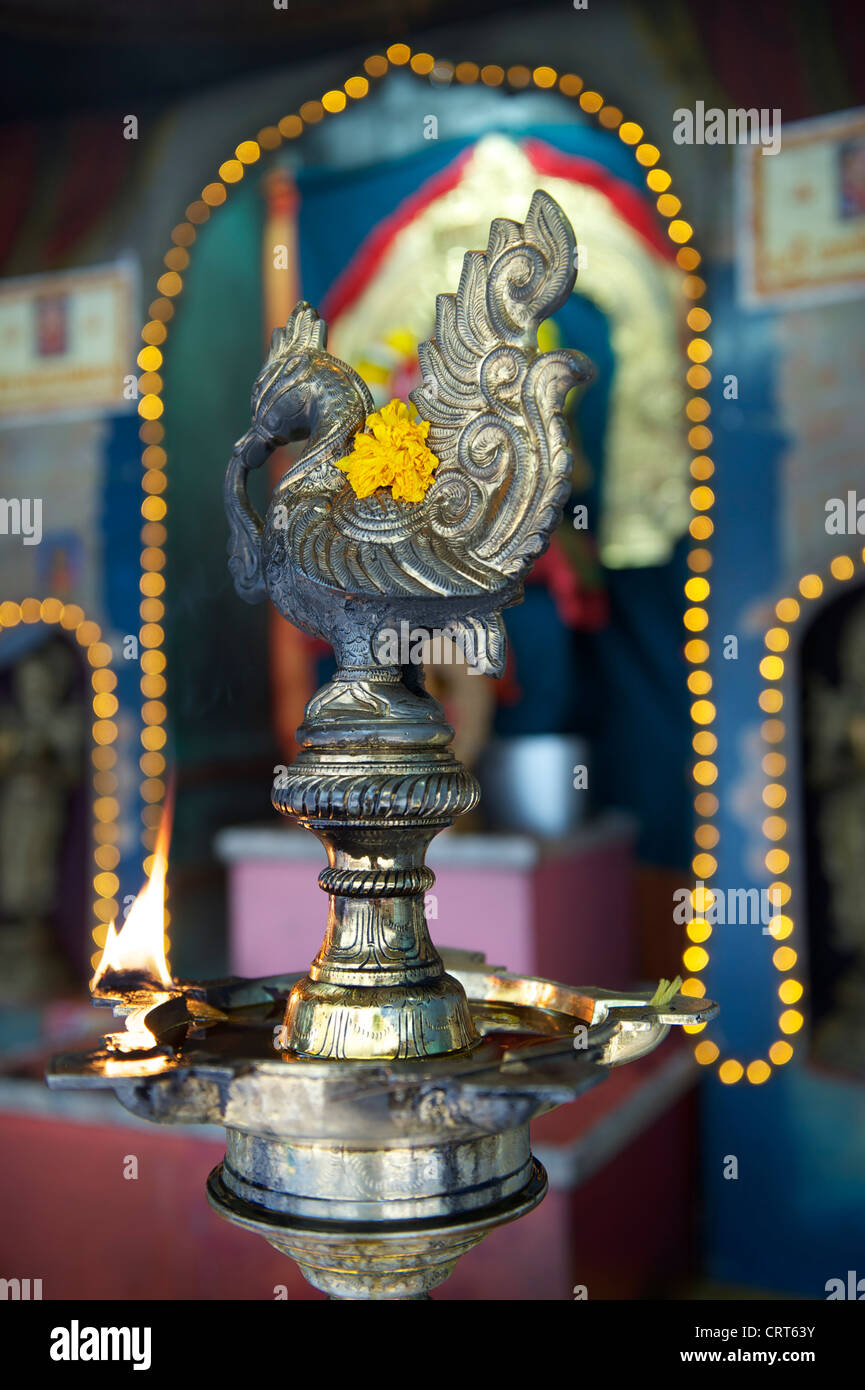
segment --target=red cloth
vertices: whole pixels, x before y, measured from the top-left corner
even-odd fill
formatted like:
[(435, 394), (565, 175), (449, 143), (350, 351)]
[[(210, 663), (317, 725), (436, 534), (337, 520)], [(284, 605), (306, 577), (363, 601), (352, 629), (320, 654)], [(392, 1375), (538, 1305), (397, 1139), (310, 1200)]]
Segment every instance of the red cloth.
[[(123, 138), (123, 115), (77, 117), (64, 125), (59, 146), (56, 131), (29, 124), (6, 129), (0, 145), (0, 268), (4, 269), (19, 249), (27, 253), (17, 258), (25, 271), (44, 271), (82, 260), (81, 243), (105, 222), (116, 202), (137, 149), (137, 142)], [(58, 170), (62, 171), (49, 203), (48, 222), (29, 227), (30, 215), (41, 201), (45, 185), (50, 184)], [(26, 248), (20, 241), (26, 230), (28, 238)]]
[(64, 178), (54, 209), (53, 225), (43, 251), (43, 265), (50, 266), (63, 264), (84, 238), (107, 217), (118, 193), (137, 143), (123, 137), (123, 117), (113, 115), (109, 117), (80, 117), (73, 122), (69, 133)]
[(567, 627), (586, 631), (596, 631), (606, 624), (609, 614), (608, 598), (604, 590), (590, 590), (585, 587), (558, 540), (554, 535), (548, 550), (536, 561), (526, 583), (545, 585), (551, 594), (559, 617)]
[(30, 125), (9, 129), (0, 143), (0, 268), (5, 266), (18, 240), (23, 223), (30, 206), (35, 184), (39, 141), (36, 128)]

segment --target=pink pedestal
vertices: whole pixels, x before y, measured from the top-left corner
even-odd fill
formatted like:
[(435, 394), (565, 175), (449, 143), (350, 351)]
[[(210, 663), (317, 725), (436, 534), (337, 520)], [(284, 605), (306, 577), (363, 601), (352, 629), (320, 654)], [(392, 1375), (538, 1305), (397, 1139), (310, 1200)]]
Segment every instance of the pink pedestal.
[[(489, 962), (519, 973), (543, 976), (574, 984), (620, 988), (634, 981), (632, 831), (626, 819), (609, 817), (587, 826), (564, 842), (540, 842), (530, 837), (446, 834), (436, 838), (428, 859), (437, 882), (426, 902), (431, 934), (437, 945), (484, 951)], [(326, 923), (326, 898), (317, 885), (317, 873), (327, 864), (323, 849), (311, 834), (279, 826), (264, 828), (242, 828), (221, 832), (216, 850), (229, 867), (230, 970), (241, 976), (257, 976), (306, 969), (319, 948)]]

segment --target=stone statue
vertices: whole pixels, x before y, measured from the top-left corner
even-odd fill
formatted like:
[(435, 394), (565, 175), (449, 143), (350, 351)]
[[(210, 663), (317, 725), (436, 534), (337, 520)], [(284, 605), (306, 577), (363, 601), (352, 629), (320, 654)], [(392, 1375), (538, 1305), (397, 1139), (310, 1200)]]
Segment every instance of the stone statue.
[(58, 892), (58, 857), (67, 820), (69, 792), (81, 778), (81, 753), (85, 727), (84, 710), (68, 697), (75, 667), (73, 654), (63, 642), (53, 641), (24, 656), (13, 669), (11, 699), (0, 711), (0, 986), (6, 998), (26, 998), (53, 992), (65, 979), (51, 934), (50, 918)]

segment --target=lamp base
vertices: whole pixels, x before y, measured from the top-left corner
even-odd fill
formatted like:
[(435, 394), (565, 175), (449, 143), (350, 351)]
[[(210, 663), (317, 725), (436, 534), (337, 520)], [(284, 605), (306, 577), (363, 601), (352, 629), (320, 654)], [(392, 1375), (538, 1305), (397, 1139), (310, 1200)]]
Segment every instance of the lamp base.
[(459, 1259), (495, 1228), (529, 1213), (542, 1199), (549, 1185), (542, 1165), (531, 1156), (527, 1179), (515, 1193), (486, 1207), (449, 1216), (412, 1220), (359, 1223), (328, 1223), (275, 1213), (237, 1197), (228, 1186), (223, 1163), (212, 1171), (207, 1182), (207, 1199), (217, 1213), (240, 1227), (264, 1236), (273, 1247), (292, 1258), (311, 1285), (338, 1301), (415, 1301), (427, 1298), (430, 1290), (447, 1280)]

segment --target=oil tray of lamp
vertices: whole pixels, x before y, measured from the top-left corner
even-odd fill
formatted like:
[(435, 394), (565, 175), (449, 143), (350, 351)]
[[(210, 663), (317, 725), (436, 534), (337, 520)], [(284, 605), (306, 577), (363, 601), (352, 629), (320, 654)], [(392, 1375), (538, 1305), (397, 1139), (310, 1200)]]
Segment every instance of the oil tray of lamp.
[[(358, 374), (326, 352), (326, 327), (309, 305), (299, 304), (274, 340), (253, 392), (253, 424), (235, 448), (224, 486), (237, 591), (250, 602), (268, 594), (286, 618), (332, 644), (338, 672), (307, 705), (297, 758), (273, 787), (273, 805), (322, 840), (329, 860), (318, 881), (330, 901), (324, 940), (308, 974), (196, 984), (172, 981), (162, 954), (143, 945), (146, 928), (161, 943), (165, 846), (158, 847), (155, 872), (120, 933), (110, 935), (94, 993), (126, 1014), (127, 1027), (93, 1053), (56, 1057), (47, 1078), (53, 1087), (110, 1087), (128, 1110), (158, 1123), (218, 1123), (226, 1129), (226, 1158), (208, 1177), (207, 1198), (219, 1213), (293, 1257), (310, 1283), (338, 1299), (422, 1299), (488, 1231), (531, 1210), (543, 1198), (547, 1178), (530, 1150), (529, 1122), (656, 1047), (672, 1025), (703, 1023), (717, 1007), (662, 986), (654, 993), (621, 994), (510, 974), (467, 949), (438, 953), (429, 936), (423, 902), (435, 880), (424, 859), (431, 839), (477, 802), (477, 783), (453, 756), (442, 708), (425, 690), (421, 666), (391, 664), (387, 639), (404, 621), (459, 642), (473, 666), (497, 676), (505, 663), (501, 608), (521, 600), (523, 579), (560, 519), (572, 472), (564, 399), (589, 370), (578, 352), (537, 350), (537, 326), (563, 304), (575, 284), (576, 248), (571, 227), (553, 199), (538, 191), (523, 224), (494, 220), (486, 253), (467, 254), (458, 291), (437, 300), (436, 337), (418, 349), (424, 384), (411, 395), (423, 424), (396, 403), (377, 414)], [(248, 501), (246, 475), (281, 444), (299, 437), (309, 442), (278, 483), (263, 521)]]

